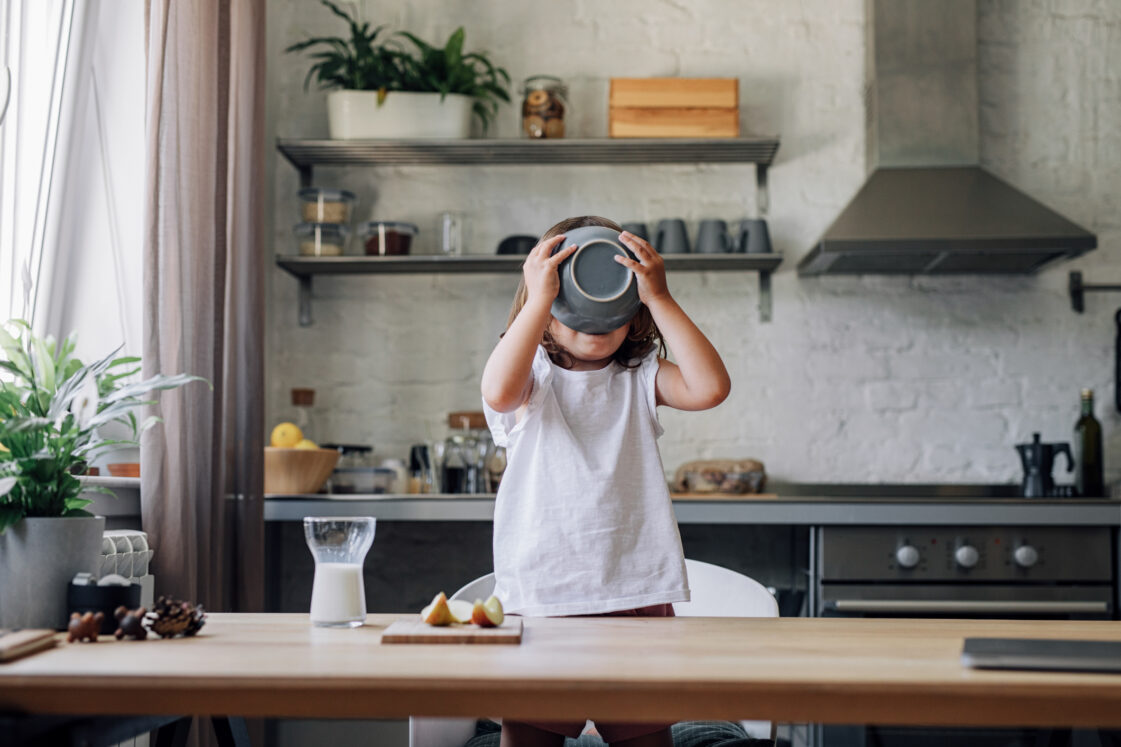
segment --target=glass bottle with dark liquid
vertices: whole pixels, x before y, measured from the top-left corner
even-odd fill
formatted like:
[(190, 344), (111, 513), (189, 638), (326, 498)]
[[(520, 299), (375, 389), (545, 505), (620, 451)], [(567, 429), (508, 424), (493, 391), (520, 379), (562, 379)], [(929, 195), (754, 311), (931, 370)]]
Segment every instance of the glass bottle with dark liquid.
[(443, 492), (455, 494), (479, 492), (477, 488), (477, 468), (473, 461), (474, 446), (471, 440), (466, 436), (459, 433), (448, 438), (445, 448), (443, 471)]
[(1081, 415), (1075, 425), (1074, 432), (1074, 443), (1076, 470), (1076, 486), (1078, 495), (1088, 497), (1101, 497), (1105, 495), (1103, 471), (1102, 427), (1093, 414), (1093, 390), (1083, 389), (1081, 395)]

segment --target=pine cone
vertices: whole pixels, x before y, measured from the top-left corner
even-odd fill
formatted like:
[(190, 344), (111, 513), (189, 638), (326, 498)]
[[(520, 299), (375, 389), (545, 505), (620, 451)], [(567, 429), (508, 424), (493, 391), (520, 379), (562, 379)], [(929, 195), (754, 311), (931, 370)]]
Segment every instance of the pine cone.
[(204, 625), (206, 616), (202, 605), (195, 606), (189, 602), (177, 600), (170, 597), (161, 596), (151, 610), (144, 618), (144, 624), (146, 628), (163, 638), (171, 638), (178, 635), (189, 636), (195, 635)]

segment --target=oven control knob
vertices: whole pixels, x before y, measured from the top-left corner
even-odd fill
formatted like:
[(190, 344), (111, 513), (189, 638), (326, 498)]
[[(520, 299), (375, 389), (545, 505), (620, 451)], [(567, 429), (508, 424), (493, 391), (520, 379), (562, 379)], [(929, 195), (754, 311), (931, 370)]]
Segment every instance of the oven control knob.
[(964, 568), (972, 568), (976, 566), (980, 558), (978, 550), (974, 547), (970, 545), (961, 545), (955, 550), (954, 555), (955, 560), (958, 565)]
[(1021, 545), (1014, 550), (1013, 557), (1017, 565), (1023, 568), (1029, 568), (1035, 565), (1039, 558), (1038, 551), (1030, 545)]
[(918, 549), (912, 545), (907, 544), (898, 547), (895, 553), (895, 558), (898, 565), (903, 568), (913, 568), (917, 566), (920, 560), (920, 555)]

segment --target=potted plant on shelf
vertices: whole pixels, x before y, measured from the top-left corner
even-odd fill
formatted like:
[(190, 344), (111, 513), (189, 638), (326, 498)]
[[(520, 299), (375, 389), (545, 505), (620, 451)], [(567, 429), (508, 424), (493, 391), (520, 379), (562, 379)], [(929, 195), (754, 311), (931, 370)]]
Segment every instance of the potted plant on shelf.
[(395, 138), (424, 138), (449, 139), (469, 137), (472, 115), (477, 116), (485, 132), (501, 101), (509, 102), (509, 76), (503, 68), (493, 65), (483, 52), (464, 52), (465, 30), (458, 27), (442, 47), (435, 47), (404, 31), (399, 34), (413, 44), (413, 50), (402, 49), (392, 38), (384, 43), (378, 40), (385, 27), (361, 23), (330, 0), (320, 2), (349, 24), (350, 37), (316, 37), (288, 46), (288, 53), (315, 50), (311, 57), (315, 61), (305, 79), (305, 88), (314, 77), (322, 89), (332, 89), (327, 97), (329, 133), (332, 139)]
[(61, 629), (66, 623), (66, 588), (73, 576), (80, 572), (97, 573), (105, 520), (84, 510), (91, 501), (81, 495), (87, 491), (111, 492), (103, 488), (86, 488), (76, 475), (101, 451), (119, 446), (125, 440), (110, 440), (99, 434), (99, 427), (114, 422), (128, 425), (134, 443), (139, 434), (159, 421), (153, 417), (138, 425), (134, 409), (149, 403), (142, 398), (153, 390), (170, 389), (201, 378), (189, 375), (159, 376), (131, 383), (126, 380), (138, 372), (138, 358), (109, 356), (87, 366), (74, 356), (76, 341), (73, 335), (60, 342), (35, 336), (26, 322), (14, 320), (8, 324), (12, 332), (0, 326), (0, 448), (0, 628), (40, 627)]

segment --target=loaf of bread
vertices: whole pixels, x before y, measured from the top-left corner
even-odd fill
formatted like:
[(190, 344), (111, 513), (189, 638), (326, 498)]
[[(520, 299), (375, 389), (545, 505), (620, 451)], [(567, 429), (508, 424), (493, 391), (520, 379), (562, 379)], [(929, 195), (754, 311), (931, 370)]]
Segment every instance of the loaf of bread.
[(718, 460), (700, 460), (684, 463), (677, 469), (672, 486), (673, 492), (690, 493), (754, 494), (762, 492), (766, 483), (766, 475), (763, 463), (754, 459)]

